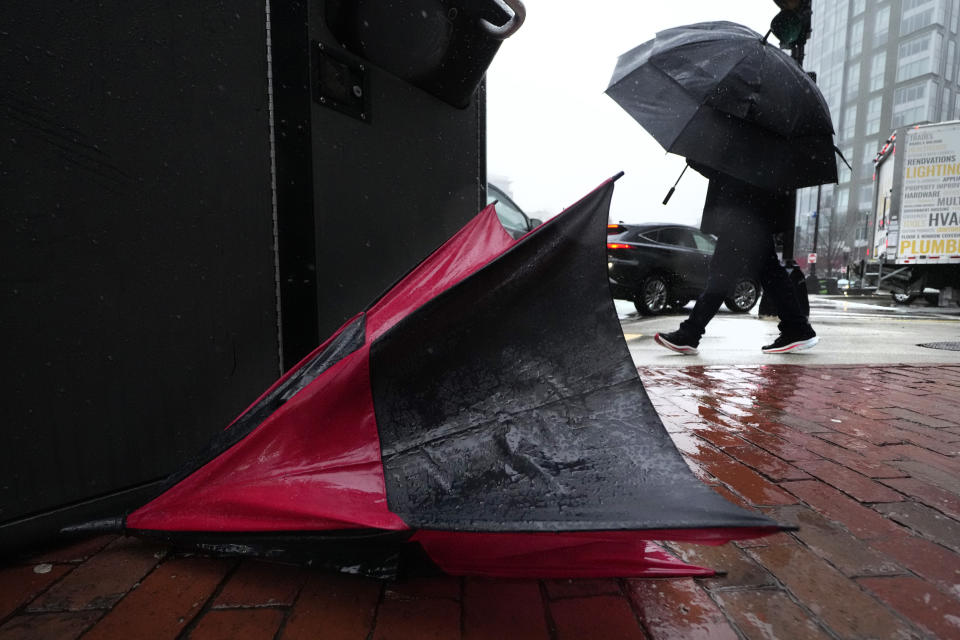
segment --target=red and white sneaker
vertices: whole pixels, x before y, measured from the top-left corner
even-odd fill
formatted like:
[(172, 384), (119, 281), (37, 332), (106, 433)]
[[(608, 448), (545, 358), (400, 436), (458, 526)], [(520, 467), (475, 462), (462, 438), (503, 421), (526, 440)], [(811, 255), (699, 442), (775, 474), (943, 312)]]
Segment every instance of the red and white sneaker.
[(676, 331), (668, 333), (656, 333), (654, 339), (656, 343), (666, 348), (684, 355), (697, 355), (698, 351), (697, 347), (698, 341), (692, 340), (680, 331)]
[(762, 347), (763, 353), (785, 353), (810, 349), (818, 343), (818, 338), (813, 329), (808, 327), (807, 329), (798, 333), (793, 333), (789, 334), (783, 333), (771, 344)]

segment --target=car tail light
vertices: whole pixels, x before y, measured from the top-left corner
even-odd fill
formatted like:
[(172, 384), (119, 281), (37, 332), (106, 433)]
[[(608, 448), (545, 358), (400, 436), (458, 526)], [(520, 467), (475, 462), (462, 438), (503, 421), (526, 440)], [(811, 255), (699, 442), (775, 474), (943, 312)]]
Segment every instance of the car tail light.
[(631, 244), (615, 243), (607, 243), (607, 249), (629, 249), (633, 248)]
[(607, 224), (607, 234), (612, 235), (622, 233), (627, 228), (620, 224)]

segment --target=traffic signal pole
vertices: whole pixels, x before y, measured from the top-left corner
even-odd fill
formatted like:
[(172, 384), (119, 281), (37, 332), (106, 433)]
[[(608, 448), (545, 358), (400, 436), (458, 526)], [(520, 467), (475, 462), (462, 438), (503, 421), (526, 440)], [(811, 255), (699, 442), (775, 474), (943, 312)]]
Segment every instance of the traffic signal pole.
[[(782, 48), (790, 48), (791, 56), (802, 69), (803, 65), (805, 44), (811, 32), (812, 0), (773, 0), (781, 10), (771, 22), (771, 30), (780, 42)], [(790, 202), (794, 213), (794, 222), (789, 230), (784, 234), (783, 243), (783, 261), (789, 261), (794, 260), (796, 224), (796, 192), (794, 192)], [(819, 211), (818, 209), (816, 224), (819, 225)]]
[[(789, 231), (785, 232), (783, 240), (783, 258), (785, 262), (789, 260), (794, 260), (795, 248), (796, 223), (794, 222)], [(791, 51), (791, 55), (796, 61), (798, 65), (802, 68), (804, 56), (804, 43), (796, 45)], [(790, 203), (794, 213), (794, 220), (796, 220), (797, 200), (795, 190), (791, 196)], [(816, 224), (819, 224), (819, 210), (818, 212)], [(818, 204), (819, 202), (819, 192), (818, 194)], [(814, 253), (816, 253), (816, 248), (814, 248)]]
[[(805, 43), (811, 31), (812, 0), (773, 0), (780, 10), (771, 22), (770, 30), (780, 42), (781, 48), (790, 49), (791, 56), (802, 69)], [(782, 256), (789, 274), (793, 268), (799, 270), (794, 259), (795, 245), (797, 198), (794, 190), (789, 200), (789, 206), (793, 213), (793, 221), (789, 229), (783, 233)], [(759, 312), (761, 316), (776, 315), (777, 311), (770, 295), (764, 294), (760, 301)], [(806, 289), (801, 292), (798, 288), (798, 293), (806, 303)], [(816, 223), (819, 224), (819, 211)], [(797, 282), (791, 277), (791, 282)]]
[[(819, 229), (820, 221), (820, 206), (822, 185), (818, 185), (817, 190), (816, 212), (815, 219), (812, 254), (816, 255), (818, 248)], [(816, 261), (810, 264), (810, 277), (816, 277)]]

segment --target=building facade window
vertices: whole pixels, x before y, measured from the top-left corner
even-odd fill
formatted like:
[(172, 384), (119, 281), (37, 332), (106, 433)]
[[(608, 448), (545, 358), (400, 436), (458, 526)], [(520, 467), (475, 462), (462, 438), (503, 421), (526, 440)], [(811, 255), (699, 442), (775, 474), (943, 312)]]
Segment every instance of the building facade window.
[(946, 63), (946, 67), (944, 71), (946, 78), (949, 82), (953, 82), (955, 74), (955, 64), (956, 42), (951, 39), (948, 43), (948, 50)]
[(943, 93), (943, 98), (941, 102), (941, 111), (940, 120), (943, 121), (950, 119), (950, 107), (952, 103), (952, 89), (946, 88)]
[(852, 13), (851, 15), (855, 16), (859, 15), (864, 12), (865, 8), (865, 0), (853, 0), (852, 5)]
[(875, 14), (874, 29), (873, 46), (876, 47), (885, 44), (888, 38), (890, 17), (890, 6), (888, 5), (878, 9), (877, 13)]
[(870, 100), (867, 107), (867, 111), (865, 119), (865, 134), (871, 135), (879, 132), (882, 109), (883, 96), (876, 96)]
[(863, 41), (863, 20), (858, 20), (852, 24), (850, 28), (849, 47), (849, 56), (855, 56), (861, 53)]
[(821, 197), (818, 209), (824, 216), (826, 219), (832, 211), (834, 196), (834, 185), (823, 185), (822, 188)]
[(902, 10), (904, 14), (914, 11), (918, 9), (931, 7), (937, 0), (904, 0)]
[(869, 90), (875, 91), (884, 87), (884, 78), (886, 66), (886, 51), (881, 51), (873, 55), (871, 64)]
[(857, 105), (855, 104), (846, 108), (844, 111), (842, 128), (840, 134), (840, 138), (843, 140), (849, 139), (854, 137), (856, 129)]
[(864, 179), (872, 177), (873, 163), (873, 159), (875, 155), (875, 144), (868, 140), (859, 147), (859, 151), (860, 165), (858, 165), (857, 174), (858, 179)]
[(924, 81), (896, 89), (893, 96), (892, 127), (895, 128), (920, 122), (929, 119), (930, 98), (933, 97), (932, 85), (931, 81)]
[(817, 81), (822, 91), (832, 91), (840, 88), (843, 80), (844, 68), (842, 64), (843, 63), (831, 66), (822, 70), (818, 77)]
[(945, 24), (946, 6), (943, 0), (904, 0), (902, 7), (900, 30), (901, 36), (906, 35), (935, 23)]
[(806, 212), (811, 212), (815, 210), (815, 205), (816, 189), (803, 189), (797, 192), (798, 206), (798, 210)]
[(873, 161), (879, 148), (879, 140), (875, 138), (869, 138), (864, 143), (862, 149), (861, 163), (858, 170), (859, 175), (859, 179), (868, 180), (872, 180), (874, 169), (874, 165)]
[(847, 210), (849, 201), (849, 193), (847, 188), (837, 188), (835, 209), (838, 214), (845, 214)]
[(932, 72), (935, 59), (932, 54), (933, 33), (928, 33), (923, 35), (909, 39), (901, 43), (898, 48), (897, 81), (903, 81), (923, 74)]
[(846, 101), (850, 101), (855, 99), (859, 96), (860, 74), (861, 62), (856, 62), (849, 65), (847, 69), (846, 94), (845, 92)]
[(906, 16), (901, 23), (901, 34), (908, 34), (932, 24), (933, 12), (932, 8), (914, 15), (908, 18)]

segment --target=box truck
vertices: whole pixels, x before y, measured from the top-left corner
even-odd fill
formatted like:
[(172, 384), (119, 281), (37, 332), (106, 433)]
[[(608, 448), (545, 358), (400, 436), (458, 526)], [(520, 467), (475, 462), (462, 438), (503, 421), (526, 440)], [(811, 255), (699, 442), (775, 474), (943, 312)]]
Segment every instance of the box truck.
[(907, 127), (894, 131), (875, 157), (874, 192), (874, 234), (870, 266), (880, 289), (890, 291), (896, 301), (906, 302), (937, 289), (941, 305), (952, 302), (960, 288), (960, 120)]

